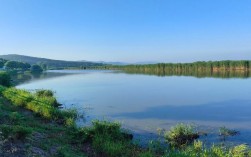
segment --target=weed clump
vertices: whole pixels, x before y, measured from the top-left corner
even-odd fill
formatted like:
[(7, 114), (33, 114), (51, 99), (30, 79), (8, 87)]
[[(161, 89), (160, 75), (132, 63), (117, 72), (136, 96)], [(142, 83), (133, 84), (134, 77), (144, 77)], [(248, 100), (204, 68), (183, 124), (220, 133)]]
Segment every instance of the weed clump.
[(92, 122), (92, 127), (78, 129), (73, 135), (73, 139), (77, 139), (81, 141), (81, 143), (90, 142), (95, 150), (96, 151), (101, 154), (103, 154), (106, 156), (112, 157), (123, 156), (131, 156), (130, 154), (131, 152), (132, 154), (131, 149), (133, 146), (129, 137), (129, 134), (124, 131), (121, 129), (121, 125), (120, 123), (96, 120)]
[(191, 143), (196, 139), (199, 138), (199, 134), (198, 133), (193, 125), (188, 125), (181, 123), (173, 127), (168, 131), (167, 130), (164, 134), (164, 136), (166, 140), (170, 145), (170, 146), (175, 147), (180, 147), (185, 146)]
[(223, 139), (221, 140), (225, 141), (227, 137), (234, 136), (238, 135), (239, 133), (240, 132), (235, 130), (229, 129), (224, 126), (225, 127), (221, 127), (219, 130), (219, 136)]
[(53, 95), (53, 92), (49, 90), (39, 90), (35, 93), (32, 93), (28, 91), (14, 88), (6, 88), (2, 86), (0, 86), (1, 92), (2, 90), (2, 95), (6, 98), (13, 104), (17, 106), (23, 107), (27, 109), (32, 111), (38, 115), (45, 118), (49, 120), (54, 120), (60, 123), (62, 123), (68, 125), (73, 125), (77, 116), (76, 112), (72, 110), (60, 110), (58, 107), (59, 105), (56, 99)]
[(46, 90), (40, 89), (42, 90), (36, 90), (35, 96), (36, 95), (38, 97), (53, 97), (54, 96), (54, 92), (50, 90)]

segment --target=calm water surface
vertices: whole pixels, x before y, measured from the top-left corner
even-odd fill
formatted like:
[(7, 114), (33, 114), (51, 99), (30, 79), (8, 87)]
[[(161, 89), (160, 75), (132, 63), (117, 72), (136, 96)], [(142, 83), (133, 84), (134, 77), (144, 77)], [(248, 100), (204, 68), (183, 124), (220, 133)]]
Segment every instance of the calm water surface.
[(138, 134), (155, 134), (157, 128), (163, 128), (168, 129), (177, 123), (193, 123), (198, 126), (200, 130), (207, 130), (216, 141), (217, 137), (218, 128), (224, 126), (241, 131), (241, 135), (228, 139), (231, 141), (251, 144), (251, 79), (231, 78), (227, 79), (213, 78), (202, 78), (179, 76), (157, 77), (159, 76), (136, 74), (129, 74), (113, 71), (92, 71), (86, 70), (82, 71), (74, 70), (62, 70), (60, 71), (49, 71), (41, 77), (36, 77), (17, 86), (19, 88), (31, 90), (38, 89), (50, 89), (56, 92), (56, 95), (60, 103), (64, 104), (64, 108), (74, 108), (78, 109), (79, 113), (84, 114), (84, 120), (78, 120), (78, 125), (89, 125), (92, 119), (97, 119), (116, 120), (121, 122), (125, 128), (127, 128)]

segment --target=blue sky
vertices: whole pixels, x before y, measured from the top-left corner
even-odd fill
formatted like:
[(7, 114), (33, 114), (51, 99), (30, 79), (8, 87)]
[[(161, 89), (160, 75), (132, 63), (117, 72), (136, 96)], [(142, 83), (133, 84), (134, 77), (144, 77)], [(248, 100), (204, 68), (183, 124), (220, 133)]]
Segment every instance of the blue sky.
[(56, 59), (73, 60), (113, 61), (134, 62), (150, 61), (163, 62), (190, 62), (200, 60), (251, 59), (251, 0), (0, 0), (0, 54), (19, 54)]

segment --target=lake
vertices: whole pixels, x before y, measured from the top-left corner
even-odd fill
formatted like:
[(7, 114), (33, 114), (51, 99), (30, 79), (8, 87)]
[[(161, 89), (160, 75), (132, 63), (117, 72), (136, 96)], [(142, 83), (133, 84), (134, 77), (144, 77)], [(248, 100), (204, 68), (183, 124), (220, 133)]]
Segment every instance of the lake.
[(156, 129), (161, 128), (168, 129), (178, 123), (187, 123), (196, 125), (200, 131), (208, 131), (209, 135), (203, 139), (210, 141), (218, 141), (218, 129), (223, 126), (240, 131), (240, 135), (228, 139), (230, 142), (251, 144), (251, 78), (238, 78), (234, 77), (228, 78), (215, 78), (209, 77), (203, 78), (199, 78), (191, 76), (162, 76), (138, 74), (131, 74), (120, 71), (96, 70), (53, 70), (38, 76), (31, 76), (24, 80), (16, 87), (29, 90), (42, 89), (50, 89), (56, 92), (56, 96), (59, 102), (66, 108), (73, 108), (77, 109), (79, 113), (85, 115), (77, 123), (81, 126), (89, 125), (93, 119), (103, 119), (121, 122), (124, 128), (130, 129), (136, 136), (153, 137), (156, 135)]

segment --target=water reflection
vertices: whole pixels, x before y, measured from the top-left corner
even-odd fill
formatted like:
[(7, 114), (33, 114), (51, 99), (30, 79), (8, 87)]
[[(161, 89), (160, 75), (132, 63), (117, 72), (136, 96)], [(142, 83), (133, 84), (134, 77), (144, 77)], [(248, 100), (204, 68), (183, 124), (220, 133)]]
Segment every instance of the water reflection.
[(53, 78), (60, 77), (68, 75), (71, 75), (68, 73), (62, 73), (52, 72), (36, 73), (20, 72), (22, 73), (12, 73), (11, 76), (12, 81), (15, 86), (26, 83), (33, 81), (40, 80), (48, 79)]
[[(68, 71), (50, 71), (37, 76), (26, 75), (22, 76), (16, 76), (16, 80), (21, 80), (17, 88), (31, 89), (31, 90), (40, 88), (49, 89), (56, 91), (56, 95), (60, 103), (64, 104), (65, 108), (75, 108), (84, 113), (87, 123), (96, 118), (102, 119), (103, 118), (121, 121), (125, 127), (141, 132), (155, 132), (158, 127), (166, 128), (167, 129), (179, 122), (193, 122), (205, 128), (209, 127), (213, 127), (217, 129), (222, 126), (226, 126), (241, 131), (241, 135), (235, 139), (246, 142), (251, 144), (251, 138), (247, 139), (251, 134), (251, 99), (250, 95), (251, 83), (250, 74), (236, 73), (221, 73), (210, 75), (183, 73), (179, 75), (187, 75), (182, 77), (172, 73), (163, 75), (166, 77), (153, 76), (138, 74), (124, 73), (121, 71), (91, 71), (87, 70), (77, 71)], [(231, 79), (214, 79), (216, 78), (233, 78)], [(196, 77), (185, 77), (192, 75)], [(245, 79), (236, 79), (238, 78), (247, 78)], [(201, 79), (203, 77), (211, 77)], [(86, 125), (80, 123), (78, 125)]]
[(134, 69), (132, 70), (125, 70), (124, 72), (128, 73), (129, 74), (143, 74), (147, 75), (164, 76), (192, 76), (198, 78), (207, 78), (205, 77), (214, 78), (250, 78), (251, 76), (251, 71), (234, 70), (222, 71), (213, 71), (209, 70), (201, 71), (184, 71), (186, 70), (180, 71), (157, 71), (159, 70), (153, 71), (147, 71), (138, 69)]
[[(140, 112), (133, 112), (121, 113), (112, 115), (112, 116), (117, 117), (131, 118), (140, 119), (148, 119), (153, 118), (158, 119), (179, 120), (177, 121), (191, 120), (189, 121), (195, 120), (206, 121), (204, 122), (211, 121), (216, 121), (237, 123), (242, 122), (250, 122), (251, 120), (250, 111), (251, 101), (249, 100), (231, 100), (229, 101), (215, 102), (205, 103), (207, 104), (193, 105), (183, 106), (169, 105), (165, 105), (159, 106), (149, 107)], [(247, 126), (245, 127), (251, 128), (251, 126)]]

